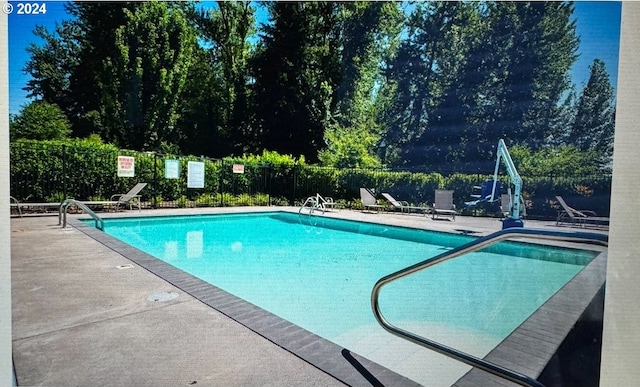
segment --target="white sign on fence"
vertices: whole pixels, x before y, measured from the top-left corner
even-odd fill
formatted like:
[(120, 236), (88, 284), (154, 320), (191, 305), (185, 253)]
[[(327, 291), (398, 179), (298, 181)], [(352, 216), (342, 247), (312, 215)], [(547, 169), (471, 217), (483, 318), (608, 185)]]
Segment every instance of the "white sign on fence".
[(205, 182), (205, 166), (203, 162), (199, 162), (189, 161), (188, 164), (187, 187), (190, 188), (204, 188)]
[(165, 159), (165, 178), (168, 179), (178, 179), (179, 177), (180, 165), (179, 160), (171, 160), (167, 159), (166, 161)]
[(117, 165), (117, 177), (135, 177), (135, 161), (134, 157), (126, 156), (118, 156)]
[(244, 173), (244, 165), (242, 164), (233, 164), (233, 170), (232, 168), (233, 173), (242, 174)]

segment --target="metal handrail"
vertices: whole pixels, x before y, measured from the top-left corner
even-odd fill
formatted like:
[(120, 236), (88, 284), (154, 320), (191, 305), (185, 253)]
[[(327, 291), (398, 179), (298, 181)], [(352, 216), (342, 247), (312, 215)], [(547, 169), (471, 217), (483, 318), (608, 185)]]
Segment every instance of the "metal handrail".
[(308, 197), (302, 205), (300, 209), (299, 210), (299, 214), (301, 213), (303, 209), (307, 206), (308, 202), (310, 204), (309, 208), (310, 206), (309, 214), (312, 214), (320, 205), (316, 197)]
[(603, 234), (576, 232), (565, 232), (518, 228), (507, 228), (465, 244), (386, 276), (377, 281), (372, 290), (371, 299), (374, 316), (383, 328), (393, 334), (452, 358), (495, 375), (524, 386), (545, 387), (541, 383), (530, 377), (493, 363), (404, 330), (389, 323), (385, 318), (380, 310), (379, 301), (379, 294), (382, 287), (388, 283), (432, 266), (493, 244), (503, 240), (520, 237), (526, 237), (535, 239), (556, 240), (572, 242), (589, 243), (608, 246), (608, 236)]
[(70, 204), (74, 204), (82, 208), (84, 212), (90, 215), (95, 221), (95, 225), (99, 230), (104, 231), (104, 221), (97, 215), (87, 206), (83, 203), (77, 200), (73, 199), (66, 199), (59, 205), (59, 226), (61, 223), (61, 217), (62, 219), (62, 227), (65, 228), (67, 223), (66, 219), (67, 213), (67, 209)]

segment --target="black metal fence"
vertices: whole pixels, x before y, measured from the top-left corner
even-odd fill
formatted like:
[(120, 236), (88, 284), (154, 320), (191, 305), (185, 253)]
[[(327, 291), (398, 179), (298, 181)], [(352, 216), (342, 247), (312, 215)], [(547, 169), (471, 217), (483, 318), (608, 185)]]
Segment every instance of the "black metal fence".
[[(110, 145), (81, 146), (29, 141), (11, 143), (11, 195), (23, 202), (60, 202), (67, 197), (82, 200), (109, 200), (111, 195), (126, 192), (138, 182), (149, 183), (141, 193), (144, 206), (148, 208), (214, 206), (273, 205), (300, 205), (306, 197), (319, 193), (333, 198), (346, 207), (359, 208), (359, 187), (375, 188), (377, 192), (388, 191), (397, 198), (416, 204), (433, 202), (434, 189), (454, 189), (457, 208), (463, 209), (465, 201), (470, 200), (474, 187), (491, 176), (492, 170), (464, 174), (453, 171), (413, 171), (384, 169), (339, 169), (290, 163), (278, 165), (249, 163), (237, 160), (138, 152), (117, 149)], [(529, 216), (533, 218), (553, 218), (558, 214), (554, 195), (562, 195), (570, 205), (594, 210), (605, 217), (609, 211), (611, 175), (585, 176), (563, 176), (549, 174), (544, 176), (524, 176), (524, 196), (527, 200)], [(201, 162), (204, 167), (204, 186), (200, 188), (189, 188), (189, 162)], [(129, 156), (135, 159), (133, 177), (118, 176), (118, 156)], [(177, 176), (170, 176), (168, 172), (170, 163), (177, 166)], [(474, 210), (473, 214), (485, 214)]]

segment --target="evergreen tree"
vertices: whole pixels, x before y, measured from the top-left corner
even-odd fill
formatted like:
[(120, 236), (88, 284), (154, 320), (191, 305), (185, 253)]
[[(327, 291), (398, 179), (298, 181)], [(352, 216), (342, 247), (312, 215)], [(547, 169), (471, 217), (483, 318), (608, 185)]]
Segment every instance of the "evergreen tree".
[[(492, 145), (502, 138), (511, 143), (526, 143), (535, 149), (543, 145), (546, 138), (559, 128), (551, 126), (552, 122), (562, 126), (556, 119), (562, 114), (562, 97), (570, 88), (569, 70), (577, 58), (576, 53), (579, 42), (575, 32), (575, 22), (569, 21), (573, 11), (573, 3), (539, 2), (490, 3), (488, 16), (489, 26), (485, 48), (490, 54), (491, 71), (487, 73), (486, 93), (481, 103), (486, 107), (482, 113), (486, 124), (484, 128), (479, 126), (478, 130)], [(486, 153), (479, 149), (481, 157), (486, 157)]]
[(324, 131), (330, 121), (335, 105), (333, 95), (340, 78), (338, 20), (336, 10), (337, 4), (328, 2), (275, 2), (268, 5), (272, 24), (262, 26), (262, 33), (257, 55), (253, 63), (255, 82), (254, 87), (257, 124), (260, 128), (259, 136), (263, 148), (296, 156), (300, 154), (312, 162), (318, 160), (318, 152), (323, 146)]
[(403, 19), (398, 3), (390, 2), (351, 2), (342, 4), (339, 9), (341, 42), (340, 52), (341, 72), (341, 80), (335, 91), (336, 109), (333, 122), (325, 129), (324, 140), (326, 148), (320, 151), (319, 158), (324, 165), (347, 167), (371, 167), (380, 165), (375, 153), (382, 131), (377, 120), (377, 91), (383, 83), (380, 63), (389, 56), (396, 46)]
[(604, 165), (610, 165), (613, 149), (613, 140), (615, 121), (614, 89), (610, 82), (604, 62), (596, 58), (590, 66), (590, 77), (579, 98), (575, 120), (570, 135), (569, 142), (576, 145), (581, 150), (593, 149), (599, 154)]
[[(453, 121), (464, 118), (454, 110), (461, 107), (457, 96), (449, 90), (458, 81), (457, 76), (468, 52), (474, 31), (479, 29), (478, 21), (472, 17), (476, 9), (474, 4), (449, 2), (431, 2), (424, 4), (419, 4), (409, 18), (407, 37), (402, 43), (396, 56), (387, 69), (387, 76), (392, 86), (385, 90), (393, 90), (392, 99), (386, 103), (389, 110), (383, 113), (388, 131), (385, 136), (391, 146), (399, 149), (397, 164), (418, 165), (430, 164), (431, 160), (439, 159), (443, 150), (449, 153), (458, 151), (451, 148), (450, 136), (459, 145), (462, 127)], [(437, 111), (438, 107), (446, 98), (447, 102)]]
[(408, 23), (408, 33), (389, 72), (389, 76), (396, 90), (390, 112), (386, 113), (389, 130), (387, 134), (393, 144), (400, 148), (399, 156), (409, 165), (448, 163), (468, 163), (475, 166), (479, 161), (492, 159), (497, 141), (502, 138), (509, 143), (525, 143), (535, 148), (542, 146), (548, 138), (566, 126), (566, 106), (563, 102), (570, 85), (568, 72), (575, 59), (579, 41), (575, 34), (575, 23), (569, 20), (574, 8), (571, 3), (529, 2), (498, 2), (494, 3), (429, 3), (417, 6)]
[(119, 117), (111, 113), (105, 105), (113, 105), (120, 102), (113, 100), (112, 86), (119, 81), (113, 78), (112, 63), (108, 58), (116, 58), (119, 54), (119, 50), (116, 44), (116, 31), (128, 22), (125, 10), (134, 11), (143, 3), (137, 2), (68, 2), (65, 7), (67, 11), (74, 19), (69, 23), (73, 24), (77, 32), (74, 37), (78, 43), (77, 64), (69, 78), (69, 86), (73, 101), (73, 106), (67, 113), (72, 122), (75, 135), (83, 137), (91, 133), (96, 133), (106, 140), (118, 143), (121, 141), (121, 131)]
[(25, 66), (24, 71), (30, 75), (32, 79), (28, 81), (24, 89), (28, 92), (27, 97), (34, 97), (55, 104), (67, 114), (71, 112), (75, 104), (75, 100), (71, 88), (71, 77), (76, 71), (79, 65), (78, 56), (81, 47), (77, 37), (79, 32), (76, 24), (69, 21), (64, 21), (56, 26), (54, 34), (42, 26), (37, 26), (33, 33), (46, 42), (42, 46), (31, 43), (26, 51), (31, 55)]
[(191, 58), (191, 64), (187, 73), (185, 83), (180, 98), (183, 102), (180, 107), (178, 120), (176, 124), (177, 130), (180, 135), (177, 145), (183, 154), (205, 155), (212, 157), (223, 157), (229, 155), (231, 151), (228, 136), (226, 116), (227, 107), (220, 102), (225, 100), (226, 94), (224, 86), (220, 81), (221, 77), (219, 66), (216, 67), (210, 51), (198, 45), (194, 48)]

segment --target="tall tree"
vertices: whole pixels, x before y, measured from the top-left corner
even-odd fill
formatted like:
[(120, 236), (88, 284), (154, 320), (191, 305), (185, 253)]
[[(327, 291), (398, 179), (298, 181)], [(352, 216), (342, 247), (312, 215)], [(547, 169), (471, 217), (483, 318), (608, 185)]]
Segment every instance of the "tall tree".
[(542, 146), (546, 138), (563, 127), (560, 117), (566, 117), (562, 99), (570, 88), (568, 72), (575, 59), (578, 40), (575, 34), (575, 23), (569, 20), (574, 8), (571, 3), (533, 2), (490, 2), (486, 3), (429, 3), (417, 8), (409, 22), (409, 32), (392, 68), (391, 77), (397, 85), (389, 137), (403, 150), (400, 154), (408, 164), (434, 164), (440, 162), (464, 162), (476, 165), (478, 160), (491, 160), (497, 139), (503, 138), (510, 143), (526, 143), (535, 148)]
[(196, 43), (194, 29), (187, 21), (184, 12), (180, 9), (161, 2), (145, 2), (134, 12), (124, 9), (128, 22), (116, 30), (116, 44), (119, 50), (119, 56), (110, 59), (113, 83), (105, 100), (108, 110), (122, 122), (120, 134), (123, 146), (146, 150), (159, 150), (163, 142), (175, 143), (180, 137), (175, 128), (182, 102), (180, 98), (191, 63), (191, 56)]
[(239, 155), (249, 150), (255, 151), (255, 143), (251, 129), (254, 121), (250, 104), (249, 63), (251, 52), (251, 46), (249, 39), (255, 32), (255, 10), (250, 1), (219, 1), (216, 8), (210, 10), (197, 13), (194, 18), (201, 35), (210, 48), (211, 64), (211, 71), (215, 73), (219, 83), (225, 92), (218, 101), (221, 106), (218, 131), (220, 135), (218, 140), (227, 142), (227, 152)]
[(446, 96), (445, 91), (452, 86), (465, 59), (474, 31), (479, 28), (477, 21), (472, 18), (476, 5), (457, 2), (430, 2), (418, 5), (407, 21), (407, 37), (402, 43), (395, 58), (388, 67), (387, 76), (393, 86), (387, 90), (395, 90), (388, 111), (384, 113), (388, 130), (386, 137), (391, 146), (399, 150), (397, 164), (428, 164), (431, 157), (436, 156), (427, 152), (434, 149), (441, 149), (448, 140), (445, 133), (439, 129), (429, 130), (440, 122), (444, 130), (461, 130), (461, 124), (445, 129), (443, 119), (460, 119), (460, 116), (437, 116), (436, 110)]
[(374, 91), (381, 81), (380, 63), (395, 47), (403, 18), (398, 3), (390, 2), (370, 2), (356, 1), (343, 4), (339, 10), (340, 33), (341, 49), (340, 47), (341, 81), (334, 93), (337, 103), (337, 121), (344, 126), (352, 126), (354, 122), (366, 120), (370, 113), (369, 109), (374, 101)]
[(73, 18), (73, 24), (77, 30), (76, 38), (80, 49), (77, 54), (77, 65), (69, 79), (71, 91), (74, 103), (69, 115), (73, 124), (74, 134), (78, 136), (85, 136), (91, 133), (98, 133), (106, 140), (120, 142), (119, 136), (113, 132), (119, 130), (119, 123), (116, 118), (105, 111), (104, 100), (114, 96), (108, 92), (115, 81), (112, 77), (111, 61), (106, 59), (116, 57), (119, 51), (116, 45), (116, 30), (127, 23), (127, 17), (124, 10), (134, 11), (140, 6), (140, 2), (70, 2), (65, 5), (66, 10)]
[(100, 113), (103, 91), (113, 81), (108, 76), (110, 72), (104, 61), (106, 57), (115, 56), (115, 30), (126, 22), (123, 8), (134, 9), (141, 3), (68, 2), (64, 9), (73, 17), (56, 26), (54, 34), (40, 26), (33, 32), (46, 42), (42, 47), (33, 44), (28, 48), (31, 57), (24, 68), (32, 77), (25, 88), (29, 92), (29, 96), (35, 96), (56, 104), (63, 110), (69, 119), (75, 136), (84, 136), (92, 132), (100, 133), (105, 139), (112, 140), (112, 136), (104, 130), (103, 121), (109, 117)]
[(610, 82), (604, 62), (596, 58), (590, 66), (590, 77), (579, 98), (576, 116), (572, 128), (569, 141), (581, 150), (593, 149), (597, 151), (605, 165), (610, 163), (613, 152), (613, 140), (615, 121), (614, 89)]
[(64, 21), (56, 26), (54, 34), (41, 25), (36, 27), (34, 34), (45, 41), (43, 47), (32, 43), (26, 50), (31, 55), (25, 66), (24, 71), (30, 75), (32, 79), (28, 81), (24, 89), (28, 92), (27, 97), (34, 97), (57, 105), (66, 113), (71, 112), (75, 102), (71, 89), (71, 78), (79, 66), (78, 55), (81, 47), (77, 39), (79, 32), (77, 24), (70, 21)]
[[(562, 97), (571, 87), (569, 71), (577, 57), (576, 53), (579, 43), (575, 28), (575, 21), (570, 20), (574, 8), (571, 2), (506, 2), (502, 3), (490, 3), (488, 16), (489, 26), (485, 49), (491, 53), (491, 74), (482, 103), (488, 108), (484, 112), (486, 125), (476, 140), (483, 136), (493, 144), (501, 137), (509, 142), (526, 143), (534, 148), (538, 148), (544, 144), (544, 139), (555, 130), (551, 125), (561, 113)], [(479, 149), (481, 155), (486, 153)]]
[(398, 4), (393, 2), (360, 2), (342, 3), (339, 9), (341, 80), (335, 91), (336, 109), (333, 122), (325, 129), (324, 141), (327, 147), (320, 152), (319, 158), (323, 164), (344, 167), (370, 167), (379, 165), (375, 150), (382, 131), (377, 121), (377, 102), (378, 91), (383, 83), (381, 64), (396, 48), (399, 34), (402, 26), (403, 16)]
[(254, 68), (256, 117), (261, 131), (261, 142), (264, 148), (295, 156), (302, 154), (307, 160), (318, 161), (318, 150), (322, 148), (324, 130), (330, 120), (335, 104), (333, 95), (340, 78), (338, 26), (336, 11), (338, 4), (329, 2), (275, 2), (268, 5), (271, 23), (262, 27), (261, 42), (258, 47), (257, 55), (253, 63)]
[(191, 58), (191, 63), (180, 98), (183, 102), (179, 112), (180, 116), (176, 124), (180, 137), (178, 144), (180, 151), (184, 154), (206, 155), (212, 157), (220, 157), (227, 156), (231, 151), (228, 141), (226, 114), (227, 108), (220, 102), (225, 100), (226, 92), (220, 80), (221, 71), (214, 61), (209, 50), (198, 45), (194, 49)]

